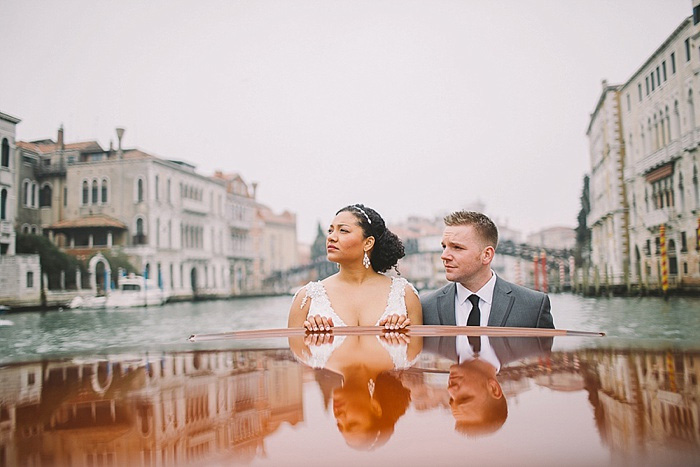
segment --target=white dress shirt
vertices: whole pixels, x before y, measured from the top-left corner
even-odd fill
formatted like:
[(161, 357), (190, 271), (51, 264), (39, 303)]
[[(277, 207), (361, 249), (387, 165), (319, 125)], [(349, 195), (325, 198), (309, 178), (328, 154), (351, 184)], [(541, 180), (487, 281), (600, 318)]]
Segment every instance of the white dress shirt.
[(455, 306), (455, 323), (459, 326), (465, 326), (470, 312), (472, 308), (472, 303), (467, 299), (470, 295), (475, 294), (479, 296), (480, 326), (487, 326), (488, 324), (496, 279), (496, 274), (491, 270), (492, 275), (488, 282), (478, 291), (471, 291), (459, 283), (456, 283)]
[(458, 357), (458, 362), (462, 363), (466, 361), (470, 361), (478, 358), (485, 361), (493, 366), (497, 372), (500, 371), (501, 364), (494, 349), (490, 344), (489, 337), (487, 336), (480, 336), (480, 346), (481, 348), (477, 356), (474, 352), (468, 340), (468, 336), (462, 335), (456, 336), (456, 350)]

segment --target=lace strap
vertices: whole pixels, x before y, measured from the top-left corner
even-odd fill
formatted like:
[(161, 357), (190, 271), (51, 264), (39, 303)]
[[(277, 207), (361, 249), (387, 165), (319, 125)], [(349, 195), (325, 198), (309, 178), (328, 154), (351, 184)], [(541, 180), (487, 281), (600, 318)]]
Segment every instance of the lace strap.
[[(303, 309), (307, 302), (309, 298), (313, 299), (322, 300), (326, 297), (325, 290), (322, 285), (320, 281), (310, 282), (304, 286), (305, 294), (300, 306), (300, 309)], [(300, 289), (297, 293), (298, 293), (302, 290)]]

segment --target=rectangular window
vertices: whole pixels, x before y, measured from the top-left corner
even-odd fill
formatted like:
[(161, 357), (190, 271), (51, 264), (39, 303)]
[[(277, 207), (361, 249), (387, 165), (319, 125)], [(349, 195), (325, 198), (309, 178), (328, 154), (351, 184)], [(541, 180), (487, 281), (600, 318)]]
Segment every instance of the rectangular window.
[(655, 85), (654, 74), (652, 70), (651, 76), (650, 74), (651, 87), (652, 93), (655, 89)]
[(696, 25), (699, 23), (700, 23), (700, 6), (695, 6), (693, 9), (693, 24)]
[(64, 187), (63, 192), (63, 206), (67, 206), (67, 203), (68, 191), (67, 187)]
[(686, 62), (690, 61), (691, 60), (690, 45), (689, 38), (684, 41), (685, 46)]
[(642, 88), (641, 83), (638, 83), (638, 90), (639, 102), (641, 102), (643, 97), (642, 92)]
[(657, 86), (659, 86), (661, 85), (661, 81), (660, 68), (658, 65), (656, 68), (657, 82)]
[(34, 287), (33, 280), (34, 282), (34, 276), (32, 271), (28, 271), (26, 274), (26, 287), (30, 289)]
[(631, 109), (631, 102), (629, 93), (628, 92), (626, 96), (627, 103), (627, 107), (628, 113)]
[(663, 81), (666, 82), (667, 80), (666, 62), (667, 61), (663, 61), (662, 64)]
[(672, 52), (670, 56), (672, 74), (674, 74), (676, 73), (675, 56), (675, 52)]
[(686, 232), (681, 232), (681, 252), (687, 252), (687, 241)]
[(645, 79), (646, 94), (648, 97), (649, 93), (649, 79), (647, 76)]
[(645, 250), (645, 254), (648, 256), (652, 255), (651, 254), (650, 238), (646, 240)]

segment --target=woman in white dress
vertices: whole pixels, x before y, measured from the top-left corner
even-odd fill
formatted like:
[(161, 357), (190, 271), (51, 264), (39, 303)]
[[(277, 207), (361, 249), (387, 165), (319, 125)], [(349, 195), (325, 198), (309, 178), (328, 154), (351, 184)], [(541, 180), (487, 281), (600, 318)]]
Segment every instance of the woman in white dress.
[(419, 297), (412, 285), (403, 278), (386, 276), (382, 273), (395, 266), (400, 258), (404, 256), (404, 249), (400, 239), (386, 227), (384, 220), (375, 210), (360, 204), (345, 207), (338, 211), (329, 227), (326, 241), (327, 259), (339, 265), (339, 272), (319, 282), (310, 282), (295, 295), (291, 308), (288, 321), (288, 327), (304, 327), (310, 331), (327, 331), (336, 326), (382, 326), (391, 330), (402, 329), (411, 324), (422, 324), (422, 312)]

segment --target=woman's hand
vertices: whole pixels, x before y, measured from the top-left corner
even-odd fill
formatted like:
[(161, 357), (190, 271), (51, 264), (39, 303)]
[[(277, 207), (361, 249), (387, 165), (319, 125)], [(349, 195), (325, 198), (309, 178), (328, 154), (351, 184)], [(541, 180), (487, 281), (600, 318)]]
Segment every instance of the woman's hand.
[(402, 332), (385, 332), (379, 337), (382, 341), (391, 346), (396, 346), (407, 345), (410, 343), (411, 339), (410, 335), (406, 333)]
[(406, 315), (392, 314), (380, 320), (378, 324), (380, 326), (384, 326), (385, 329), (395, 330), (398, 329), (403, 329), (410, 325), (411, 323), (410, 319)]
[(332, 344), (334, 340), (334, 335), (331, 333), (315, 333), (311, 334), (307, 334), (304, 338), (304, 344), (308, 347), (316, 346), (320, 346), (326, 344)]
[(307, 319), (303, 322), (303, 326), (310, 332), (326, 331), (331, 331), (334, 325), (332, 319), (324, 316), (318, 315), (312, 316), (307, 316)]

